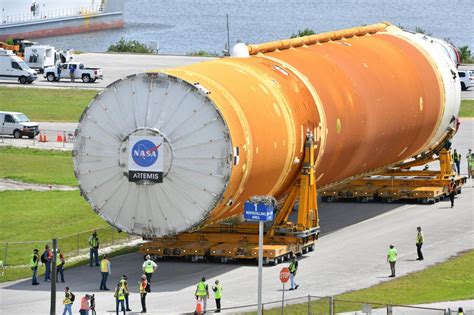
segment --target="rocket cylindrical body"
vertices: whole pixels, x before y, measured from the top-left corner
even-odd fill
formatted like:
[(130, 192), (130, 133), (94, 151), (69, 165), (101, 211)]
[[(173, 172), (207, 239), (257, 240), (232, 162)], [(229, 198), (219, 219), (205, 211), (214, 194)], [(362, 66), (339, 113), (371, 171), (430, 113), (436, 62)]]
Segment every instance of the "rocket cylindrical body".
[[(158, 236), (184, 231), (241, 214), (244, 201), (255, 195), (284, 196), (296, 179), (301, 166), (305, 136), (308, 129), (315, 134), (317, 186), (323, 187), (347, 178), (369, 173), (400, 162), (436, 146), (453, 126), (459, 110), (460, 90), (455, 65), (449, 57), (442, 42), (417, 34), (408, 33), (387, 24), (375, 25), (248, 47), (251, 56), (243, 58), (225, 58), (179, 68), (134, 76), (115, 82), (97, 96), (83, 114), (74, 151), (76, 173), (84, 194), (96, 211), (112, 224), (126, 231), (147, 236)], [(131, 165), (137, 159), (155, 155), (155, 150), (162, 164), (162, 183), (145, 179), (131, 182)], [(136, 150), (137, 139), (154, 139), (158, 139), (157, 149)]]

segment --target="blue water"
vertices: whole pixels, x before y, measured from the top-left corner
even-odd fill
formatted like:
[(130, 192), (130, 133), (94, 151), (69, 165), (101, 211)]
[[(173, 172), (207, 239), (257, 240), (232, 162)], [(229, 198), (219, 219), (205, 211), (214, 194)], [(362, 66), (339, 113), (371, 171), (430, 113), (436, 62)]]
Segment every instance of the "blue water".
[(457, 46), (469, 45), (474, 51), (473, 21), (474, 0), (308, 0), (304, 1), (294, 0), (131, 0), (125, 0), (125, 9), (124, 16), (126, 25), (124, 29), (42, 39), (41, 42), (48, 43), (61, 48), (72, 48), (83, 51), (105, 51), (110, 44), (114, 43), (122, 37), (143, 42), (158, 41), (160, 45), (160, 53), (173, 54), (185, 54), (189, 52), (200, 50), (220, 53), (224, 48), (227, 40), (226, 21), (226, 14), (229, 14), (231, 46), (239, 40), (246, 43), (258, 43), (286, 38), (301, 29), (311, 28), (317, 32), (322, 32), (361, 25), (387, 21), (410, 30), (420, 27), (438, 38), (448, 38)]

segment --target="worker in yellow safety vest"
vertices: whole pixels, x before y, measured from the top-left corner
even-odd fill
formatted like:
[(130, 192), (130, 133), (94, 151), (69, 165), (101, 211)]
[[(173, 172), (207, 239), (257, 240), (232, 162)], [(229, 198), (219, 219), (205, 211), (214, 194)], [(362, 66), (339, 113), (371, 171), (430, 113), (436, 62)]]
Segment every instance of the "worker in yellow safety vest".
[(151, 259), (150, 255), (146, 255), (145, 259), (146, 259), (142, 266), (142, 269), (145, 274), (147, 278), (148, 283), (151, 284), (151, 278), (153, 273), (157, 268), (157, 264), (152, 260)]
[(34, 249), (33, 252), (32, 257), (31, 255), (30, 265), (32, 272), (32, 285), (39, 285), (39, 283), (37, 280), (37, 272), (39, 261), (38, 249)]
[(102, 279), (101, 278), (100, 290), (109, 290), (107, 287), (106, 283), (109, 275), (111, 274), (111, 269), (110, 262), (108, 259), (107, 255), (104, 255), (102, 260), (100, 263), (100, 268)]
[(424, 235), (421, 229), (421, 227), (417, 227), (416, 246), (417, 248), (417, 252), (418, 258), (416, 259), (421, 261), (424, 260), (423, 254), (421, 249), (424, 242)]
[(469, 148), (468, 153), (466, 156), (467, 163), (468, 177), (468, 178), (472, 178), (473, 177), (472, 174), (474, 167), (474, 154), (472, 154), (472, 150), (470, 149)]
[(388, 277), (395, 277), (395, 266), (397, 258), (397, 251), (394, 247), (394, 245), (390, 245), (389, 248), (387, 256), (387, 261), (389, 262), (391, 270), (391, 275)]
[(124, 315), (126, 314), (125, 305), (124, 306), (125, 299), (124, 288), (123, 290), (122, 286), (120, 282), (116, 285), (118, 286), (115, 288), (114, 296), (116, 300), (116, 314), (118, 315), (119, 313), (119, 305), (121, 305), (121, 310), (122, 310)]
[(220, 313), (221, 311), (221, 306), (222, 290), (222, 286), (218, 280), (215, 281), (215, 286), (212, 287), (213, 292), (214, 291), (216, 306), (216, 313)]
[(460, 315), (463, 315), (464, 314), (463, 309), (464, 308), (460, 307), (458, 309), (458, 313), (456, 314)]
[(299, 285), (295, 283), (295, 278), (298, 267), (298, 262), (295, 255), (292, 255), (291, 261), (289, 266), (288, 268), (290, 272), (290, 289), (288, 290), (294, 290), (298, 289)]
[(195, 293), (196, 299), (198, 302), (202, 301), (203, 305), (203, 310), (202, 310), (205, 314), (207, 305), (207, 300), (209, 297), (209, 293), (208, 286), (205, 281), (206, 281), (206, 277), (202, 277), (201, 281), (197, 284), (197, 287)]
[(128, 282), (128, 278), (126, 275), (122, 275), (122, 276), (119, 282), (121, 285), (124, 291), (125, 299), (126, 311), (132, 311), (129, 306), (129, 293)]
[(98, 255), (99, 243), (99, 239), (97, 235), (97, 232), (94, 230), (88, 241), (90, 248), (89, 263), (91, 268), (93, 265), (93, 261), (95, 261), (95, 265), (98, 266), (99, 266), (99, 259)]

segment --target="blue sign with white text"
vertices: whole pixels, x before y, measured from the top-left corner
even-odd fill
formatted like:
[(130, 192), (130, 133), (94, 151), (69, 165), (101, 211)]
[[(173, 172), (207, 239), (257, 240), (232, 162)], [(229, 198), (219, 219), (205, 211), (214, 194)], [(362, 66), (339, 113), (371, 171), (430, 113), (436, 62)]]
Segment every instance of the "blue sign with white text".
[(244, 218), (245, 220), (254, 221), (272, 221), (273, 219), (273, 215), (274, 209), (272, 205), (270, 205), (262, 203), (255, 203), (248, 201), (244, 203)]

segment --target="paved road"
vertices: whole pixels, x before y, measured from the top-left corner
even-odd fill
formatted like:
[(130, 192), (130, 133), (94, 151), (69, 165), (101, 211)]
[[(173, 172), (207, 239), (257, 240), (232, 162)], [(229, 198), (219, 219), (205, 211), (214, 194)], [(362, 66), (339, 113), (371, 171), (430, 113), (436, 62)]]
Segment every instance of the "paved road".
[[(326, 203), (320, 205), (322, 236), (317, 245), (316, 251), (302, 258), (297, 279), (301, 289), (287, 293), (287, 297), (311, 295), (326, 296), (366, 287), (388, 280), (389, 267), (385, 260), (387, 247), (392, 242), (399, 251), (399, 260), (397, 264), (397, 275), (403, 275), (443, 261), (461, 251), (474, 248), (474, 227), (473, 214), (474, 196), (473, 181), (469, 180), (461, 195), (456, 198), (455, 208), (451, 209), (447, 200), (433, 205), (401, 204), (395, 203), (390, 204)], [(211, 284), (216, 279), (220, 280), (224, 288), (223, 305), (228, 307), (256, 302), (256, 290), (257, 268), (252, 264), (229, 264), (169, 262), (161, 262), (157, 272), (153, 277), (152, 293), (148, 296), (149, 314), (169, 314), (191, 311), (194, 306), (193, 296), (195, 285), (202, 276), (206, 276)], [(46, 314), (48, 310), (48, 285), (43, 283), (33, 288), (28, 280), (0, 284), (0, 314), (30, 314), (34, 308), (36, 314)], [(97, 269), (85, 266), (66, 271), (67, 284), (80, 296), (86, 292), (96, 294), (99, 314), (106, 314), (115, 308), (112, 293), (98, 291), (99, 274)], [(140, 310), (136, 282), (141, 272), (142, 256), (136, 253), (112, 258), (112, 275), (108, 286), (113, 287), (121, 274), (126, 273), (129, 277), (132, 291), (131, 300), (132, 309)], [(277, 276), (281, 266), (264, 268), (264, 301), (278, 300), (281, 296), (281, 285)], [(473, 143), (474, 120), (464, 120), (453, 144), (463, 155)], [(424, 249), (425, 261), (416, 261), (415, 235), (418, 224), (423, 227), (426, 239)], [(65, 285), (59, 284), (58, 291), (62, 291)], [(62, 307), (59, 297), (57, 307)], [(75, 304), (74, 313), (79, 308)]]
[[(79, 81), (72, 83), (68, 80), (64, 79), (59, 82), (49, 82), (41, 76), (36, 80), (34, 84), (25, 87), (49, 87), (60, 88), (68, 87), (102, 89), (114, 81), (132, 74), (140, 73), (155, 69), (161, 69), (182, 66), (213, 59), (214, 58), (183, 56), (155, 55), (114, 54), (98, 53), (83, 53), (85, 54), (75, 55), (75, 61), (83, 63), (87, 67), (99, 67), (103, 69), (104, 80), (99, 80), (94, 83), (90, 83), (86, 84)], [(2, 81), (2, 85), (19, 86), (19, 84), (15, 82)]]
[(29, 183), (7, 179), (0, 178), (0, 191), (13, 190), (24, 190), (43, 191), (58, 190), (65, 191), (76, 190), (79, 188), (76, 187), (61, 185), (37, 184)]

